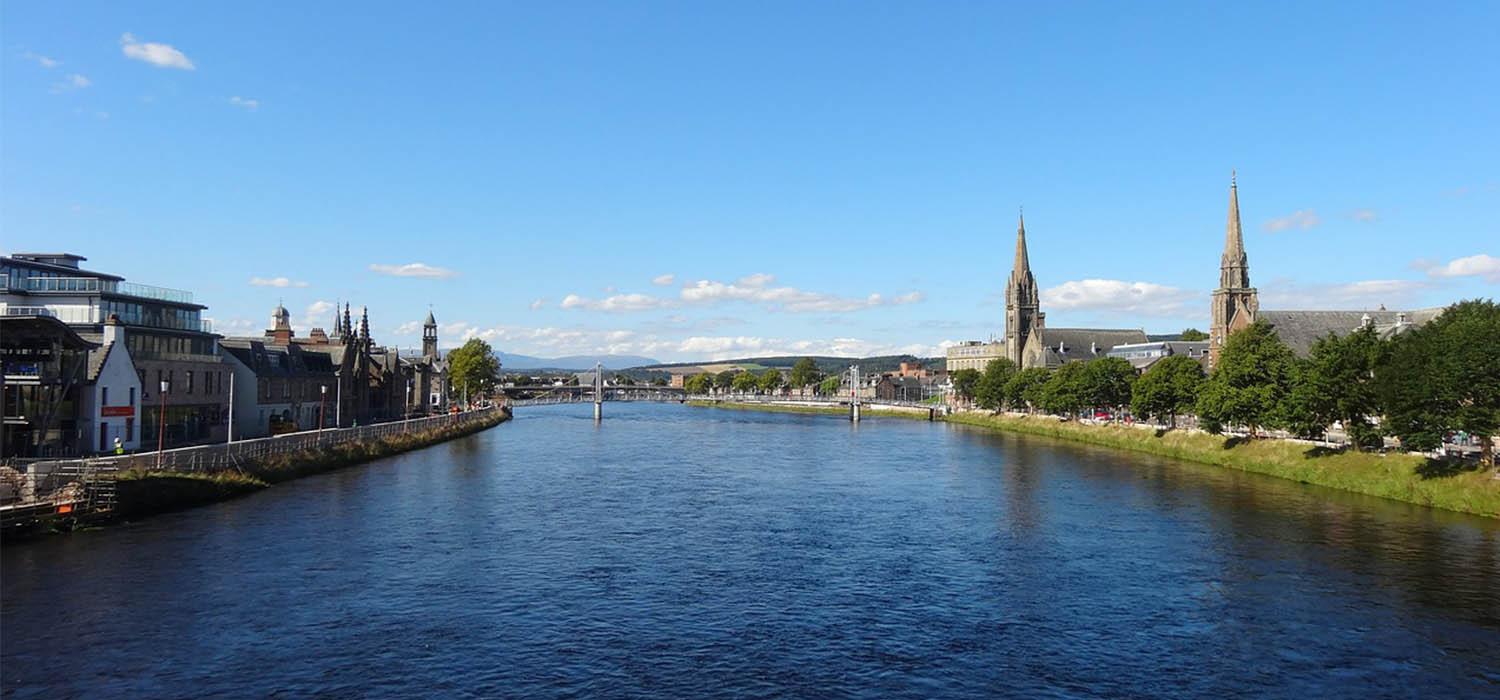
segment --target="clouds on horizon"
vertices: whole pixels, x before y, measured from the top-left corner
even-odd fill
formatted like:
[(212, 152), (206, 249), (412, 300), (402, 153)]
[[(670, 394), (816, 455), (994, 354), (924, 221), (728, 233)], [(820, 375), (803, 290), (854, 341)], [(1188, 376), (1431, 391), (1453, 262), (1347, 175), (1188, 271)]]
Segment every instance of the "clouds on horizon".
[(460, 273), (454, 270), (425, 264), (417, 262), (400, 265), (370, 264), (368, 269), (379, 274), (396, 277), (434, 279), (451, 279), (457, 277)]
[(253, 277), (249, 279), (249, 284), (257, 286), (284, 288), (291, 287), (306, 287), (310, 284), (305, 281), (296, 281), (284, 276), (271, 278)]
[[(699, 280), (682, 285), (677, 297), (660, 297), (637, 293), (616, 294), (598, 300), (575, 294), (566, 295), (559, 308), (620, 313), (630, 313), (680, 308), (686, 306), (706, 306), (729, 302), (763, 303), (768, 311), (783, 311), (793, 313), (842, 313), (922, 302), (926, 296), (918, 290), (889, 298), (875, 292), (863, 298), (845, 297), (787, 287), (771, 287), (776, 277), (765, 273), (754, 273), (731, 283), (708, 280)], [(673, 276), (661, 275), (654, 282)]]
[(1445, 264), (1435, 264), (1428, 261), (1418, 261), (1412, 266), (1424, 271), (1431, 278), (1479, 277), (1490, 283), (1500, 283), (1500, 258), (1483, 253), (1452, 260)]
[(1042, 290), (1042, 310), (1091, 310), (1165, 317), (1182, 317), (1191, 303), (1201, 302), (1202, 293), (1185, 291), (1177, 287), (1148, 282), (1099, 279), (1084, 279), (1065, 283)]

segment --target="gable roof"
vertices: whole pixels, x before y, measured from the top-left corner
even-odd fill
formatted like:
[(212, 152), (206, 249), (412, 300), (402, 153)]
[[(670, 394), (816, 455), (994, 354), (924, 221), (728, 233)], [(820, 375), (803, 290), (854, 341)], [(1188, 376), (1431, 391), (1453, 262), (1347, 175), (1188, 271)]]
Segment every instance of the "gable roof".
[(1052, 328), (1043, 327), (1035, 330), (1035, 335), (1043, 351), (1043, 358), (1047, 365), (1057, 365), (1073, 360), (1089, 361), (1103, 356), (1114, 346), (1150, 342), (1142, 329), (1108, 329)]
[(1275, 310), (1261, 310), (1256, 315), (1257, 319), (1267, 323), (1287, 347), (1300, 357), (1307, 356), (1315, 342), (1331, 333), (1341, 336), (1362, 326), (1367, 314), (1381, 339), (1388, 339), (1426, 323), (1440, 315), (1445, 308), (1430, 308), (1408, 311), (1359, 311), (1328, 310), (1324, 311)]

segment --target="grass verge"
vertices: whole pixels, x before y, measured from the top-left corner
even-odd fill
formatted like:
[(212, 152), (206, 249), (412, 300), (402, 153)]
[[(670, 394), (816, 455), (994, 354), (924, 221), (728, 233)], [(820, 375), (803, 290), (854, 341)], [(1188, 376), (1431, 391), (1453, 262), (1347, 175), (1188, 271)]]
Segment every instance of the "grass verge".
[[(849, 411), (846, 407), (829, 407), (782, 405), (769, 404), (707, 401), (692, 400), (684, 402), (691, 406), (724, 408), (728, 409), (786, 413), (817, 414), (847, 416)], [(862, 409), (861, 417), (903, 418), (927, 421), (927, 413), (877, 409)]]
[(959, 413), (944, 418), (949, 422), (978, 426), (1005, 431), (1045, 436), (1136, 451), (1263, 474), (1326, 487), (1500, 519), (1500, 479), (1471, 463), (1433, 460), (1420, 455), (1360, 453), (1334, 450), (1281, 440), (1246, 440), (1185, 431), (1156, 431), (1128, 427), (1061, 422), (1053, 418)]

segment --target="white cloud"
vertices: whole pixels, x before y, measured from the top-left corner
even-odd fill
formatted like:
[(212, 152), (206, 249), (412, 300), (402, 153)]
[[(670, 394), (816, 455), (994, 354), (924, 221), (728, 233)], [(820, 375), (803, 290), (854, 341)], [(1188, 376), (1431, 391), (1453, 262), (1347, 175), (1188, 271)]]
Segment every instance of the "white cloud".
[(543, 308), (546, 303), (546, 299), (538, 298), (529, 303), (529, 309), (532, 311), (537, 311)]
[(30, 52), (26, 52), (24, 55), (26, 59), (35, 61), (45, 68), (52, 68), (57, 66), (60, 62), (44, 55), (41, 55)]
[(129, 58), (146, 62), (159, 67), (195, 70), (196, 66), (180, 51), (170, 45), (149, 42), (143, 43), (136, 41), (132, 34), (124, 33), (119, 41), (123, 54)]
[(1187, 306), (1199, 296), (1196, 292), (1185, 291), (1177, 287), (1147, 282), (1094, 279), (1087, 279), (1067, 282), (1042, 291), (1042, 309), (1077, 310), (1097, 310), (1134, 313), (1152, 316), (1180, 317)]
[(368, 266), (369, 270), (385, 275), (400, 277), (410, 277), (432, 279), (449, 279), (459, 276), (460, 272), (440, 267), (430, 266), (423, 263), (410, 263), (401, 265), (372, 264)]
[(1270, 219), (1261, 225), (1262, 230), (1274, 232), (1291, 229), (1307, 230), (1321, 224), (1321, 219), (1312, 209), (1307, 210), (1299, 210), (1286, 216)]
[(1372, 209), (1357, 209), (1349, 212), (1348, 215), (1353, 220), (1366, 223), (1375, 223), (1378, 219), (1378, 213)]
[(612, 295), (599, 301), (572, 294), (565, 296), (560, 304), (560, 308), (623, 313), (647, 311), (672, 307), (673, 301), (636, 293)]
[(279, 277), (271, 278), (251, 277), (248, 283), (255, 286), (276, 287), (280, 288), (295, 287), (306, 287), (310, 284), (305, 281), (295, 281), (283, 276)]
[(1383, 305), (1389, 308), (1399, 308), (1413, 305), (1419, 301), (1420, 293), (1432, 287), (1431, 283), (1409, 280), (1370, 280), (1345, 283), (1304, 285), (1284, 280), (1277, 280), (1267, 287), (1261, 287), (1260, 300), (1262, 308), (1283, 309), (1372, 309)]
[(659, 286), (669, 286), (673, 284), (675, 280), (675, 275), (671, 273), (667, 273), (654, 277), (652, 280), (652, 284)]
[[(317, 300), (307, 306), (301, 319), (295, 325), (304, 329), (309, 329), (313, 327), (321, 327), (327, 330), (330, 324), (328, 320), (332, 318), (331, 313), (337, 313), (338, 307), (333, 302), (322, 300)], [(357, 317), (353, 320), (358, 323)]]
[(63, 82), (56, 83), (51, 86), (50, 91), (53, 94), (58, 94), (75, 90), (86, 88), (92, 85), (91, 81), (86, 77), (80, 74), (73, 73), (67, 75)]
[(240, 96), (234, 96), (229, 99), (229, 104), (240, 106), (250, 111), (254, 111), (258, 110), (259, 104), (258, 100), (239, 97)]
[(393, 334), (399, 336), (413, 335), (423, 329), (423, 321), (419, 320), (403, 322), (393, 330)]
[(879, 343), (851, 337), (824, 339), (797, 339), (751, 336), (696, 336), (675, 340), (627, 329), (617, 329), (499, 326), (485, 329), (464, 328), (465, 337), (478, 337), (507, 352), (549, 357), (582, 354), (625, 354), (651, 356), (666, 361), (708, 361), (750, 356), (779, 355), (823, 355), (853, 357), (902, 354), (934, 356), (942, 354), (944, 345)]
[(1435, 265), (1418, 261), (1417, 267), (1424, 269), (1429, 277), (1449, 278), (1458, 277), (1482, 277), (1486, 282), (1500, 283), (1500, 258), (1484, 254), (1479, 254), (1455, 259), (1443, 265)]
[(693, 304), (712, 304), (727, 301), (741, 301), (766, 304), (768, 309), (791, 312), (836, 313), (850, 312), (885, 306), (894, 306), (920, 302), (926, 297), (920, 292), (915, 291), (889, 298), (873, 293), (864, 298), (850, 298), (802, 290), (791, 287), (771, 287), (774, 277), (768, 274), (758, 273), (744, 277), (734, 283), (700, 280), (684, 285), (679, 296), (683, 302)]

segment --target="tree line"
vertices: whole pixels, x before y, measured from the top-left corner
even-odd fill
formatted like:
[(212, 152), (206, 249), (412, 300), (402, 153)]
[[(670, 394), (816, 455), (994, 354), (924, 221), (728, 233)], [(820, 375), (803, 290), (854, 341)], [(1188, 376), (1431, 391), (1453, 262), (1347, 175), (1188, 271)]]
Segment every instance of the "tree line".
[(819, 393), (832, 394), (838, 391), (840, 380), (838, 375), (823, 375), (812, 358), (802, 358), (792, 368), (789, 375), (784, 378), (779, 368), (768, 368), (758, 373), (745, 370), (728, 370), (717, 373), (702, 372), (684, 380), (684, 389), (691, 394), (705, 394), (716, 390), (742, 392), (757, 392), (772, 393), (784, 385), (790, 388), (816, 387)]
[(1072, 361), (1054, 370), (1035, 368), (1020, 370), (1008, 359), (993, 360), (983, 372), (964, 370), (953, 373), (954, 392), (989, 410), (1014, 410), (1071, 416), (1088, 407), (1118, 411), (1128, 407), (1134, 416), (1175, 426), (1178, 415), (1195, 415), (1203, 428), (1218, 434), (1231, 425), (1245, 428), (1252, 436), (1262, 429), (1285, 430), (1301, 438), (1321, 438), (1335, 422), (1342, 425), (1354, 450), (1382, 447), (1385, 436), (1396, 437), (1404, 449), (1427, 451), (1438, 449), (1449, 434), (1465, 433), (1478, 439), (1486, 465), (1494, 466), (1493, 438), (1500, 429), (1500, 307), (1489, 299), (1456, 303), (1429, 323), (1386, 340), (1371, 326), (1317, 339), (1307, 358), (1297, 358), (1268, 325), (1260, 321), (1229, 336), (1210, 375), (1194, 357), (1174, 356), (1161, 359), (1139, 377), (1127, 360), (1107, 357), (1088, 362)]

